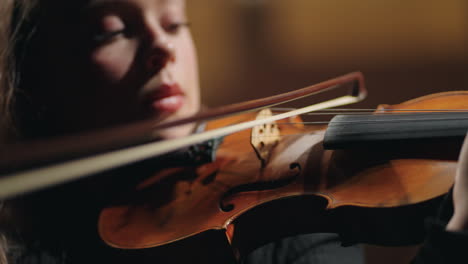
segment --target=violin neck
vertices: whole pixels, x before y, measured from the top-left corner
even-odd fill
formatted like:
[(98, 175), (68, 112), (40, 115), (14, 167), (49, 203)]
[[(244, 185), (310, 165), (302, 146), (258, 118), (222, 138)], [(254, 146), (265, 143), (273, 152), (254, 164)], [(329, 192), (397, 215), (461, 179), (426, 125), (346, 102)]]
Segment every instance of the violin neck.
[(416, 142), (433, 142), (441, 140), (449, 140), (462, 141), (468, 130), (468, 112), (454, 112), (442, 113), (379, 114), (367, 115), (339, 115), (334, 117), (329, 124), (324, 140), (324, 147), (327, 149), (341, 149), (367, 146), (368, 147), (379, 147), (391, 145), (403, 145)]

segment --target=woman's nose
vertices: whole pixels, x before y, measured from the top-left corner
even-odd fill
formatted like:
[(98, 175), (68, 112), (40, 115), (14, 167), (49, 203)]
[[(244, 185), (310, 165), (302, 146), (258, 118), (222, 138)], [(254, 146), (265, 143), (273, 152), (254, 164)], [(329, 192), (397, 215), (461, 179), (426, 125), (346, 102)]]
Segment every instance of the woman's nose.
[(148, 55), (147, 62), (146, 61), (148, 71), (153, 72), (151, 73), (156, 73), (160, 71), (169, 63), (175, 61), (175, 48), (173, 43), (168, 37), (162, 36), (154, 40), (151, 46), (150, 51)]

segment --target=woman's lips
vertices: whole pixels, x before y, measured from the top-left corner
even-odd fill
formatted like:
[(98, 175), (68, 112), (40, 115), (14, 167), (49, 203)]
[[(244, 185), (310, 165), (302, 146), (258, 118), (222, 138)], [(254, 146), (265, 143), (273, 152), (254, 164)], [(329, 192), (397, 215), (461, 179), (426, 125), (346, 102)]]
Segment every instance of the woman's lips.
[(185, 96), (182, 90), (178, 84), (163, 84), (156, 89), (149, 97), (150, 104), (152, 108), (158, 112), (174, 112), (180, 109), (183, 105), (185, 100)]

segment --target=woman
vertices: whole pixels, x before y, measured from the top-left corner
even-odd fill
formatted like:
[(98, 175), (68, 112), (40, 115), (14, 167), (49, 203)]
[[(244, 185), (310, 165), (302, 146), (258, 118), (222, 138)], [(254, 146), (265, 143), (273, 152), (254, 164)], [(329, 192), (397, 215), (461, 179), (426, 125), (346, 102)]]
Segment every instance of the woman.
[[(183, 0), (76, 0), (72, 1), (52, 0), (8, 0), (3, 7), (5, 14), (2, 26), (4, 42), (1, 75), (2, 87), (3, 137), (10, 141), (44, 138), (108, 127), (149, 118), (164, 121), (190, 116), (198, 111), (200, 106), (197, 60), (185, 13), (185, 4)], [(88, 192), (90, 185), (86, 182), (18, 199), (4, 205), (0, 221), (5, 237), (2, 244), (12, 263), (143, 263), (155, 261), (152, 249), (127, 252), (111, 249), (100, 241), (95, 230), (97, 213), (102, 199), (98, 194)], [(312, 247), (324, 251), (313, 256), (339, 255), (341, 260), (356, 256), (356, 252), (346, 254), (319, 244), (330, 239), (308, 237), (299, 241), (306, 244), (305, 249)], [(160, 135), (161, 139), (186, 136), (194, 130), (193, 125), (164, 131)], [(266, 258), (262, 256), (275, 252), (278, 247), (260, 249), (250, 261), (264, 262)], [(298, 249), (287, 248), (278, 252), (289, 255), (297, 253)], [(311, 258), (297, 259), (297, 263), (309, 261)], [(113, 185), (118, 185), (113, 178)]]
[[(5, 15), (11, 14), (11, 24), (3, 26), (6, 43), (2, 73), (2, 107), (4, 115), (4, 134), (7, 140), (30, 140), (103, 128), (150, 118), (160, 121), (165, 121), (190, 116), (200, 109), (198, 71), (196, 54), (190, 33), (183, 0), (76, 0), (72, 1), (50, 0), (11, 0), (3, 7)], [(99, 241), (95, 228), (97, 215), (101, 197), (95, 197), (92, 193), (83, 196), (84, 190), (89, 191), (87, 182), (71, 187), (62, 187), (50, 192), (36, 194), (7, 203), (3, 211), (3, 227), (10, 240), (5, 246), (12, 262), (55, 263), (102, 262), (153, 262), (151, 250), (141, 250), (134, 254), (110, 249)], [(161, 139), (186, 136), (194, 130), (193, 125), (163, 131), (160, 135)]]
[[(12, 1), (17, 6), (13, 15), (14, 40), (10, 45), (10, 63), (16, 63), (14, 72), (15, 80), (8, 80), (17, 87), (7, 87), (6, 93), (14, 93), (3, 105), (13, 114), (11, 123), (20, 139), (26, 139), (58, 135), (117, 125), (151, 117), (161, 120), (175, 119), (191, 115), (198, 111), (200, 105), (197, 60), (184, 9), (184, 1), (67, 1)], [(164, 133), (163, 137), (188, 135), (193, 127), (187, 127)]]
[[(2, 91), (3, 134), (8, 141), (28, 140), (82, 132), (150, 118), (163, 121), (190, 116), (197, 112), (200, 106), (197, 60), (185, 13), (185, 4), (182, 0), (160, 1), (135, 0), (123, 1), (83, 1), (13, 0), (2, 6), (5, 17), (3, 31), (7, 46), (3, 48)], [(98, 199), (79, 183), (77, 187), (66, 187), (17, 199), (5, 204), (2, 213), (3, 231), (10, 240), (6, 245), (12, 262), (61, 263), (97, 262), (106, 258), (95, 231)], [(162, 132), (160, 136), (164, 138), (185, 136), (193, 130), (193, 125)]]

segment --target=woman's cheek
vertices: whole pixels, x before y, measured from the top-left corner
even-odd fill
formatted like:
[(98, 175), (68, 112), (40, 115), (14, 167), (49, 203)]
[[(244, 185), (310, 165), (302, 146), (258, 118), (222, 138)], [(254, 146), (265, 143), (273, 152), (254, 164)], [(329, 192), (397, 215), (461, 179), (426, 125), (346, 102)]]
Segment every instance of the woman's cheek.
[(184, 67), (184, 77), (185, 81), (189, 87), (189, 91), (187, 91), (191, 96), (191, 102), (193, 105), (195, 111), (198, 110), (200, 97), (199, 84), (198, 65), (198, 61), (195, 48), (193, 42), (191, 38), (187, 38), (184, 42), (185, 42), (184, 48), (182, 50), (182, 58), (185, 58), (185, 60), (180, 67)]
[(123, 40), (118, 42), (118, 40), (114, 42), (106, 45), (96, 49), (91, 55), (91, 61), (93, 68), (95, 68), (98, 75), (97, 78), (102, 79), (110, 83), (114, 83), (118, 82), (123, 79), (130, 70), (135, 56), (135, 46), (132, 42)]

